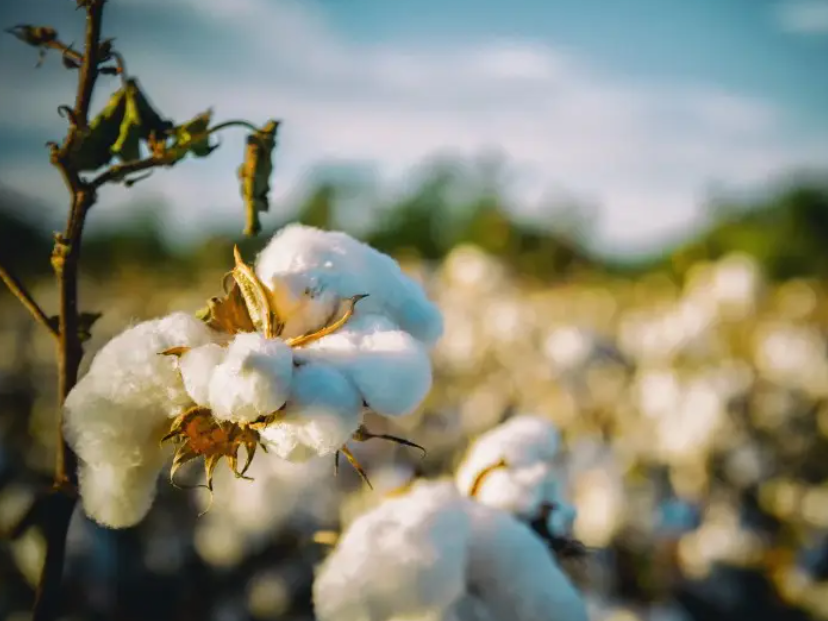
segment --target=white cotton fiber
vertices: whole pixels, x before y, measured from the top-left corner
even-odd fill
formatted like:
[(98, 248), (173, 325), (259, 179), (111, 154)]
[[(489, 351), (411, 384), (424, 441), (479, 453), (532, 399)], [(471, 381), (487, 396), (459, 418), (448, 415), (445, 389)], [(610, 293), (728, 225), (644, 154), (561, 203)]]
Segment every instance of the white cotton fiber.
[(546, 463), (538, 462), (529, 466), (516, 469), (497, 469), (487, 473), (479, 486), (475, 498), (478, 502), (507, 511), (515, 515), (530, 518), (536, 516), (542, 503), (557, 498), (557, 472)]
[(209, 398), (212, 375), (215, 369), (225, 358), (227, 354), (227, 348), (214, 343), (209, 343), (200, 347), (194, 348), (183, 354), (179, 359), (178, 365), (186, 390), (195, 403), (206, 408), (210, 408), (210, 398)]
[(408, 621), (413, 619), (435, 621), (587, 621), (585, 602), (561, 569), (544, 541), (525, 525), (506, 512), (477, 503), (460, 495), (450, 482), (419, 481), (405, 495), (389, 498), (355, 520), (345, 532), (334, 550), (318, 571), (313, 589), (314, 608), (319, 621)]
[(243, 333), (235, 336), (228, 346), (225, 358), (214, 369), (210, 380), (209, 403), (215, 418), (237, 422), (251, 422), (262, 416), (275, 412), (285, 404), (289, 393), (293, 369), (292, 351), (282, 340), (268, 339), (257, 333)]
[(412, 336), (428, 345), (433, 345), (443, 332), (442, 317), (438, 309), (426, 296), (421, 286), (403, 273), (395, 260), (342, 232), (331, 232), (296, 224), (285, 227), (276, 234), (256, 259), (256, 273), (265, 285), (276, 291), (280, 299), (294, 300), (294, 304), (309, 290), (319, 301), (316, 314), (321, 317), (333, 298), (330, 293), (343, 299), (364, 293), (370, 296), (358, 303), (357, 314), (381, 313), (387, 316)]
[(356, 385), (368, 407), (380, 414), (387, 416), (401, 416), (412, 412), (428, 394), (432, 383), (431, 361), (424, 346), (385, 317), (378, 315), (356, 317), (337, 332), (295, 351), (295, 359), (306, 361), (323, 361), (335, 367)]
[(148, 512), (155, 497), (157, 480), (163, 461), (164, 452), (159, 452), (159, 458), (151, 463), (145, 463), (138, 467), (124, 468), (117, 465), (102, 463), (91, 465), (81, 461), (78, 472), (82, 505), (86, 514), (100, 524), (110, 528), (127, 528), (133, 526), (142, 520)]
[(569, 580), (545, 545), (530, 528), (507, 513), (482, 505), (473, 503), (470, 513), (472, 533), (467, 578), (470, 591), (490, 613), (493, 619), (515, 621), (587, 621), (588, 617), (584, 600)]
[(292, 461), (303, 461), (309, 457), (332, 454), (343, 446), (357, 429), (361, 421), (361, 398), (355, 386), (335, 368), (321, 363), (312, 363), (300, 366), (294, 371), (291, 391), (283, 417), (262, 432), (262, 437), (271, 451), (280, 457)]
[(389, 499), (354, 521), (341, 538), (337, 546), (318, 571), (313, 590), (315, 613), (319, 621), (357, 621), (378, 620), (389, 621), (418, 620), (441, 621), (454, 602), (461, 598), (466, 588), (467, 551), (469, 547), (469, 516), (466, 507), (470, 502), (460, 497), (450, 482), (419, 482), (405, 495)]
[(554, 424), (547, 420), (536, 416), (522, 415), (510, 419), (499, 426), (481, 435), (473, 444), (458, 469), (456, 479), (459, 487), (464, 493), (468, 493), (480, 473), (504, 459), (511, 470), (539, 462), (550, 463), (556, 459), (560, 445), (560, 436)]
[[(102, 487), (99, 482), (131, 477), (146, 482), (158, 473), (162, 451), (157, 444), (173, 418), (192, 403), (183, 385), (173, 357), (160, 355), (163, 350), (178, 346), (198, 347), (210, 342), (215, 336), (201, 321), (185, 313), (176, 313), (163, 318), (145, 322), (128, 329), (108, 342), (94, 358), (87, 373), (67, 396), (64, 409), (64, 431), (68, 442), (79, 457), (87, 482), (97, 481), (91, 488), (81, 481), (80, 492), (88, 513), (93, 519), (117, 527), (140, 521), (151, 499), (146, 497), (146, 485), (122, 488), (122, 493), (101, 493)], [(109, 473), (97, 478), (91, 472)], [(109, 516), (117, 516), (111, 524)]]

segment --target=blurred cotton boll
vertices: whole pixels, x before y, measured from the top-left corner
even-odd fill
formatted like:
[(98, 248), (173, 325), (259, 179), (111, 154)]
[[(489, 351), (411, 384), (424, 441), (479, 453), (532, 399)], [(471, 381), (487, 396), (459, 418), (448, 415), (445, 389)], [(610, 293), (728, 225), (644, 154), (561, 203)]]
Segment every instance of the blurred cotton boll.
[(319, 570), (312, 590), (316, 617), (321, 621), (361, 621), (365, 619), (400, 621), (407, 619), (442, 620), (445, 612), (465, 593), (471, 518), (465, 509), (466, 501), (459, 496), (450, 482), (435, 484), (419, 483), (406, 495), (388, 500), (354, 521), (340, 539), (336, 548)]
[(450, 482), (422, 482), (416, 484), (407, 494), (387, 500), (352, 523), (320, 570), (314, 584), (314, 606), (319, 621), (360, 621), (368, 618), (398, 621), (413, 619), (471, 621), (485, 619), (493, 621), (545, 621), (552, 612), (559, 621), (585, 621), (587, 617), (583, 600), (556, 563), (543, 541), (528, 528), (507, 513), (477, 503), (460, 495)]
[(457, 481), (461, 490), (468, 492), (482, 471), (504, 460), (509, 468), (516, 468), (541, 462), (550, 463), (557, 457), (560, 445), (559, 432), (551, 422), (539, 417), (527, 415), (520, 415), (512, 418), (477, 438), (457, 470)]
[(216, 337), (201, 321), (184, 313), (176, 313), (163, 318), (145, 322), (128, 329), (108, 342), (95, 357), (88, 371), (66, 398), (64, 413), (64, 427), (67, 440), (79, 458), (80, 493), (85, 511), (93, 519), (110, 527), (128, 527), (140, 521), (148, 510), (155, 492), (155, 479), (163, 463), (165, 452), (158, 444), (171, 419), (192, 403), (171, 357), (158, 355), (163, 351), (176, 346), (198, 347), (212, 342)]
[[(413, 337), (429, 345), (433, 344), (442, 335), (443, 325), (440, 312), (426, 296), (421, 286), (403, 273), (399, 265), (391, 258), (344, 233), (327, 231), (296, 224), (282, 228), (258, 256), (255, 271), (264, 284), (288, 300), (288, 329), (292, 321), (304, 321), (301, 316), (306, 315), (318, 319), (324, 315), (334, 295), (340, 298), (350, 298), (357, 295), (368, 295), (357, 307), (357, 315), (374, 313), (384, 315)], [(298, 309), (313, 308), (311, 313), (300, 313)], [(290, 328), (294, 332), (302, 331), (297, 328)]]
[(238, 334), (230, 343), (225, 358), (214, 369), (210, 379), (209, 400), (213, 414), (217, 419), (238, 422), (250, 422), (279, 410), (286, 403), (292, 377), (293, 367), (292, 351), (282, 340), (268, 339), (256, 333)]

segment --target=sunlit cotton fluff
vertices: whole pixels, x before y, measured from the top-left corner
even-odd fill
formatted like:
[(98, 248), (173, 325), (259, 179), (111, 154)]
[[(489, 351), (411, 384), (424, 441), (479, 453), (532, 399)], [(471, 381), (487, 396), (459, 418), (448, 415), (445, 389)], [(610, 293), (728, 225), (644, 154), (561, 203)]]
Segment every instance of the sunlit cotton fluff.
[[(343, 234), (318, 231), (304, 227), (289, 227), (276, 235), (262, 255), (272, 257), (262, 264), (284, 268), (285, 274), (255, 277), (236, 248), (232, 287), (226, 288), (226, 297), (212, 299), (203, 320), (181, 314), (134, 328), (105, 346), (88, 377), (77, 386), (67, 405), (67, 433), (80, 447), (82, 487), (87, 487), (84, 503), (94, 518), (114, 528), (138, 523), (152, 502), (154, 478), (167, 453), (157, 445), (160, 440), (176, 445), (169, 476), (193, 460), (201, 461), (209, 489), (218, 464), (223, 462), (241, 477), (260, 445), (293, 462), (347, 450), (346, 442), (372, 437), (371, 431), (360, 427), (364, 407), (386, 416), (410, 414), (423, 400), (431, 387), (432, 371), (427, 349), (442, 331), (442, 317), (417, 283), (404, 275), (395, 261)], [(114, 487), (131, 497), (106, 492)], [(108, 418), (99, 431), (96, 419)]]
[(392, 258), (342, 232), (326, 231), (294, 223), (281, 229), (257, 257), (255, 272), (265, 285), (274, 291), (286, 316), (285, 336), (290, 337), (317, 329), (336, 309), (336, 300), (363, 294), (369, 295), (357, 306), (357, 314), (384, 314), (404, 331), (427, 345), (433, 345), (443, 333), (442, 316), (437, 308), (426, 296), (421, 286), (405, 274)]
[(209, 394), (209, 405), (216, 419), (251, 423), (260, 417), (269, 415), (281, 408), (287, 400), (291, 384), (293, 365), (292, 350), (282, 340), (268, 339), (256, 333), (238, 334), (230, 343), (225, 357), (213, 370), (210, 381)]
[(332, 454), (339, 450), (357, 429), (361, 421), (362, 400), (355, 386), (334, 367), (320, 363), (312, 363), (300, 366), (294, 371), (291, 394), (283, 416), (262, 432), (262, 437), (269, 450), (285, 460), (302, 461), (314, 456)]
[(553, 423), (537, 416), (521, 415), (512, 418), (483, 434), (475, 440), (458, 468), (456, 479), (460, 490), (468, 493), (481, 473), (485, 470), (491, 468), (503, 460), (510, 470), (533, 465), (539, 462), (550, 464), (554, 463), (560, 447), (560, 435)]
[(511, 419), (480, 436), (472, 445), (457, 470), (455, 481), (461, 493), (472, 496), (479, 503), (506, 511), (527, 522), (537, 519), (550, 507), (546, 526), (550, 534), (557, 536), (569, 536), (577, 511), (566, 499), (563, 473), (556, 463), (560, 444), (559, 432), (550, 421), (535, 416), (523, 415)]
[(432, 384), (431, 361), (424, 346), (384, 316), (372, 314), (356, 317), (340, 330), (295, 352), (296, 361), (309, 362), (321, 361), (331, 365), (348, 378), (357, 388), (368, 407), (381, 415), (394, 417), (408, 414), (418, 406), (428, 393)]
[(171, 419), (191, 404), (191, 400), (180, 379), (174, 360), (158, 353), (174, 346), (199, 347), (217, 338), (201, 321), (185, 313), (175, 313), (166, 317), (141, 323), (128, 329), (108, 342), (94, 358), (87, 373), (67, 396), (64, 411), (64, 428), (67, 441), (79, 457), (80, 493), (84, 509), (91, 518), (109, 527), (128, 527), (140, 521), (149, 509), (155, 493), (155, 482), (167, 452), (158, 445)]
[(419, 482), (405, 495), (387, 500), (352, 523), (318, 573), (313, 588), (315, 611), (319, 621), (362, 621), (370, 619), (388, 620), (481, 621), (583, 621), (587, 619), (583, 600), (558, 565), (542, 540), (527, 527), (506, 513), (474, 502), (460, 495), (450, 482)]

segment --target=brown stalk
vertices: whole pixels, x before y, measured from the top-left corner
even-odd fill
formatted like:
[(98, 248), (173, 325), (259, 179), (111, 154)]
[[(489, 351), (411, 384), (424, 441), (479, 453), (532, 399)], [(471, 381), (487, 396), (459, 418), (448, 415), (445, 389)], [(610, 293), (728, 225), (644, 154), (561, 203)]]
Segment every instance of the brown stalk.
[[(38, 322), (48, 329), (57, 342), (59, 412), (57, 426), (58, 437), (53, 487), (50, 491), (41, 495), (15, 530), (16, 536), (36, 522), (42, 529), (46, 544), (46, 555), (35, 598), (31, 621), (54, 621), (60, 616), (62, 576), (66, 549), (66, 538), (77, 497), (77, 458), (62, 434), (62, 412), (65, 399), (77, 382), (79, 369), (83, 355), (81, 321), (78, 302), (78, 276), (83, 232), (88, 212), (97, 201), (97, 190), (106, 183), (134, 182), (137, 178), (127, 179), (129, 175), (175, 164), (181, 156), (162, 150), (143, 159), (115, 164), (90, 179), (84, 179), (72, 157), (86, 135), (89, 124), (89, 108), (98, 75), (117, 73), (124, 79), (126, 72), (123, 56), (108, 47), (101, 58), (101, 26), (105, 0), (77, 0), (86, 12), (86, 26), (83, 51), (78, 51), (54, 38), (34, 44), (61, 51), (70, 68), (78, 68), (78, 86), (73, 107), (61, 106), (58, 111), (69, 120), (68, 132), (62, 144), (50, 143), (50, 161), (60, 172), (71, 199), (67, 223), (63, 232), (56, 234), (51, 259), (59, 290), (59, 307), (57, 326), (45, 313), (22, 284), (0, 265), (0, 278)], [(242, 127), (255, 132), (257, 127), (244, 120), (231, 120), (209, 129), (208, 135), (232, 127)], [(112, 58), (116, 67), (100, 65)]]
[(0, 264), (0, 279), (4, 282), (11, 292), (32, 315), (36, 321), (42, 325), (56, 338), (58, 339), (59, 333), (42, 309), (35, 301), (23, 284), (12, 274)]
[(78, 293), (78, 272), (83, 229), (88, 211), (96, 200), (94, 188), (88, 186), (70, 165), (68, 156), (82, 132), (88, 125), (89, 108), (92, 94), (98, 74), (98, 56), (104, 0), (90, 0), (87, 4), (85, 43), (79, 71), (78, 88), (68, 133), (62, 145), (52, 147), (51, 162), (60, 170), (71, 196), (71, 206), (65, 231), (57, 236), (52, 256), (52, 264), (59, 288), (58, 369), (58, 391), (59, 409), (57, 430), (58, 440), (53, 491), (45, 500), (50, 506), (43, 526), (46, 545), (46, 555), (36, 593), (32, 616), (32, 621), (52, 621), (60, 615), (61, 587), (66, 547), (66, 537), (76, 501), (75, 489), (77, 458), (64, 439), (62, 431), (62, 405), (69, 392), (76, 383), (83, 353), (79, 330)]

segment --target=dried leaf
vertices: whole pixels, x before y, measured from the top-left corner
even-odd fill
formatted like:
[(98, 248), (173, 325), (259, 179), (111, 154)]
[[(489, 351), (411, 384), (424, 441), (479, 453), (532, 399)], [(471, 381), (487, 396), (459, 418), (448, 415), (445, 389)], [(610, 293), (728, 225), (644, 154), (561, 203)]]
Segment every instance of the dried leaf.
[(212, 329), (232, 335), (242, 332), (255, 332), (256, 328), (249, 314), (238, 284), (234, 282), (230, 291), (225, 298), (215, 297), (208, 301), (208, 307), (196, 315)]
[(75, 59), (71, 57), (66, 54), (62, 55), (62, 63), (65, 68), (70, 69), (77, 69), (81, 66)]
[(98, 62), (106, 62), (112, 58), (113, 45), (114, 38), (108, 38), (102, 41), (101, 41), (98, 47)]
[(270, 178), (273, 171), (272, 156), (275, 145), (276, 132), (279, 125), (279, 121), (270, 121), (261, 129), (247, 137), (245, 159), (238, 172), (241, 183), (241, 192), (245, 205), (247, 219), (244, 234), (253, 236), (261, 230), (258, 214), (269, 210), (268, 196), (270, 189)]
[(170, 132), (172, 136), (172, 144), (166, 148), (165, 153), (173, 162), (178, 161), (190, 153), (197, 157), (204, 157), (210, 154), (218, 145), (211, 145), (208, 130), (212, 115), (212, 110), (207, 110), (181, 125), (172, 128)]
[(189, 351), (191, 348), (187, 346), (175, 346), (177, 347), (172, 347), (161, 352), (159, 352), (160, 355), (180, 357)]
[(235, 265), (231, 275), (244, 300), (248, 314), (256, 330), (268, 338), (275, 338), (281, 333), (283, 326), (278, 315), (271, 293), (260, 280), (253, 269), (244, 262), (237, 246), (234, 246), (234, 253)]
[(36, 26), (21, 24), (8, 29), (6, 31), (25, 43), (34, 46), (41, 46), (51, 42), (57, 38), (57, 34), (56, 30), (50, 27), (40, 26)]
[(121, 88), (112, 95), (104, 108), (91, 122), (69, 156), (73, 165), (80, 171), (93, 171), (106, 165), (111, 161), (113, 145), (118, 141), (127, 106), (127, 99), (125, 90)]
[(78, 317), (78, 335), (81, 342), (85, 342), (91, 338), (91, 330), (93, 325), (102, 317), (102, 313), (98, 312), (81, 312)]
[(155, 111), (134, 79), (129, 79), (124, 87), (126, 100), (125, 113), (120, 126), (118, 139), (112, 147), (111, 151), (123, 161), (133, 161), (140, 158), (140, 144), (142, 140), (147, 141), (151, 135), (161, 135), (172, 128), (172, 124), (164, 119)]

